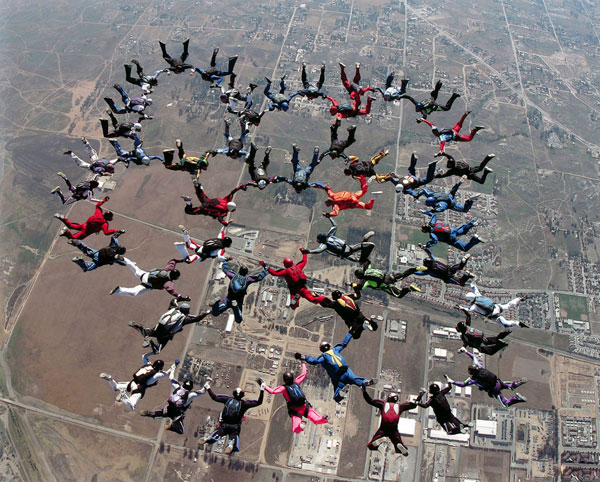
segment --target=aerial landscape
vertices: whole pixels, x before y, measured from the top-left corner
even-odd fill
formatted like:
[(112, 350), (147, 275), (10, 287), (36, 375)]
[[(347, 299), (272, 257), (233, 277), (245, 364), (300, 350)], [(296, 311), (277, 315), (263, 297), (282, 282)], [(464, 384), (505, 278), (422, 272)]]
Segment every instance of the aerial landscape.
[(3, 324), (0, 334), (0, 481), (207, 481), (274, 482), (413, 481), (599, 481), (600, 465), (600, 144), (594, 134), (600, 115), (600, 4), (593, 0), (499, 0), (431, 2), (420, 0), (222, 0), (57, 0), (1, 1), (0, 248)]

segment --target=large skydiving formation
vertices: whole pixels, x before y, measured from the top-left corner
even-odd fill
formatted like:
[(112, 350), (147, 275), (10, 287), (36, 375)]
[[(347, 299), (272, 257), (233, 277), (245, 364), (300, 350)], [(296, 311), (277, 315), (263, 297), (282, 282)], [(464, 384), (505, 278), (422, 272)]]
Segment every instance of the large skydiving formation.
[[(508, 346), (505, 339), (511, 332), (508, 328), (528, 327), (523, 321), (510, 320), (506, 313), (525, 298), (519, 297), (501, 304), (483, 296), (474, 282), (475, 275), (466, 269), (470, 253), (449, 265), (437, 259), (429, 249), (441, 241), (465, 253), (485, 241), (475, 233), (467, 242), (458, 238), (476, 228), (477, 218), (457, 228), (445, 223), (446, 211), (468, 213), (478, 196), (459, 202), (458, 189), (466, 179), (482, 184), (493, 170), (486, 166), (495, 156), (489, 153), (477, 167), (458, 160), (444, 150), (450, 142), (471, 142), (481, 126), (474, 127), (468, 136), (459, 133), (470, 111), (466, 111), (452, 129), (439, 129), (428, 117), (440, 111), (449, 111), (460, 94), (453, 92), (444, 105), (436, 103), (442, 83), (437, 81), (428, 100), (418, 101), (406, 93), (409, 79), (401, 79), (399, 88), (394, 85), (394, 72), (389, 73), (381, 87), (361, 86), (360, 64), (356, 64), (352, 83), (347, 77), (344, 64), (339, 63), (341, 84), (350, 99), (336, 100), (324, 91), (325, 65), (320, 66), (318, 81), (309, 81), (306, 63), (299, 66), (302, 89), (290, 92), (282, 74), (277, 90), (267, 77), (263, 92), (267, 108), (259, 113), (253, 109), (256, 84), (250, 83), (243, 93), (235, 87), (237, 56), (229, 56), (226, 70), (217, 69), (218, 48), (214, 48), (209, 67), (204, 69), (187, 62), (190, 55), (188, 38), (179, 57), (170, 57), (165, 43), (159, 42), (162, 56), (169, 66), (147, 75), (137, 60), (130, 61), (137, 67), (135, 77), (129, 64), (124, 65), (129, 90), (141, 88), (139, 97), (115, 83), (122, 105), (107, 97), (109, 119), (100, 119), (103, 134), (115, 149), (117, 157), (111, 160), (100, 158), (84, 136), (82, 140), (90, 161), (84, 161), (71, 151), (65, 151), (79, 166), (90, 171), (93, 177), (74, 186), (61, 171), (68, 193), (59, 186), (52, 190), (65, 206), (81, 200), (96, 203), (95, 212), (84, 223), (74, 223), (58, 212), (55, 217), (66, 225), (59, 233), (84, 254), (72, 259), (85, 273), (103, 266), (125, 265), (140, 282), (135, 287), (114, 287), (109, 294), (135, 297), (147, 291), (164, 290), (172, 296), (166, 313), (157, 313), (154, 327), (146, 327), (134, 320), (128, 324), (143, 336), (142, 347), (151, 350), (142, 356), (144, 365), (133, 373), (131, 381), (117, 383), (109, 374), (100, 374), (118, 394), (117, 401), (134, 411), (146, 390), (168, 376), (172, 390), (163, 407), (139, 412), (143, 417), (168, 419), (166, 429), (183, 435), (185, 414), (193, 399), (207, 392), (212, 400), (223, 405), (218, 426), (201, 444), (212, 444), (228, 436), (226, 455), (239, 451), (241, 427), (246, 411), (263, 403), (264, 392), (284, 395), (294, 434), (302, 433), (304, 418), (317, 425), (330, 422), (313, 407), (301, 387), (308, 377), (307, 364), (320, 365), (331, 379), (333, 400), (340, 404), (349, 385), (360, 386), (365, 402), (381, 411), (380, 427), (366, 446), (373, 451), (388, 437), (398, 454), (409, 455), (397, 427), (402, 412), (418, 407), (432, 407), (438, 424), (451, 436), (471, 428), (455, 416), (446, 397), (452, 386), (476, 385), (506, 407), (528, 401), (521, 393), (507, 399), (501, 391), (515, 389), (527, 380), (503, 381), (483, 365), (483, 356), (493, 356)], [(345, 339), (332, 346), (328, 340), (322, 341), (318, 357), (295, 353), (295, 358), (302, 362), (300, 374), (283, 372), (283, 384), (272, 388), (260, 379), (256, 381), (260, 388), (258, 399), (246, 399), (243, 389), (237, 387), (232, 394), (214, 394), (209, 377), (197, 391), (192, 380), (176, 379), (178, 360), (165, 372), (163, 360), (148, 358), (164, 352), (169, 341), (187, 325), (199, 323), (208, 316), (218, 316), (230, 309), (241, 332), (245, 297), (250, 286), (269, 276), (281, 277), (289, 290), (289, 308), (298, 309), (301, 297), (326, 313), (336, 312), (349, 329)], [(398, 285), (409, 276), (428, 276), (459, 288), (469, 285), (468, 306), (456, 306), (467, 318), (455, 326), (464, 346), (459, 351), (468, 355), (474, 364), (468, 367), (469, 378), (460, 383), (447, 377), (447, 387), (432, 383), (427, 392), (424, 388), (415, 402), (400, 403), (398, 394), (381, 392), (380, 398), (372, 398), (366, 387), (377, 385), (376, 374), (364, 373), (364, 368), (356, 367), (364, 376), (357, 376), (341, 352), (346, 349), (359, 351), (361, 333), (378, 330), (378, 324), (361, 311), (359, 299), (367, 288), (397, 299), (422, 290), (414, 284)], [(101, 208), (110, 198), (93, 198), (101, 176), (113, 175), (117, 162), (148, 166), (155, 158), (165, 165), (164, 177), (173, 175), (168, 171), (186, 171), (199, 204), (194, 205), (192, 197), (182, 192), (186, 214), (209, 216), (222, 225), (215, 238), (216, 225), (203, 241), (192, 239), (185, 226), (179, 225), (184, 240), (173, 243), (181, 258), (171, 258), (164, 267), (141, 269), (126, 253), (118, 238), (126, 232), (109, 227), (114, 214)], [(328, 232), (316, 235), (318, 247), (311, 249), (298, 245), (302, 260), (294, 261), (295, 250), (282, 260), (263, 260), (253, 267), (225, 253), (234, 244), (226, 232), (237, 205), (234, 200), (251, 186), (261, 191), (281, 182), (289, 184), (300, 196), (307, 189), (317, 189), (331, 211), (322, 213), (332, 223)], [(185, 152), (183, 139), (172, 140), (177, 149), (164, 149), (163, 156), (149, 155), (142, 148), (141, 122), (152, 122), (153, 116), (146, 111), (156, 107), (148, 96), (158, 86), (159, 75), (181, 74), (187, 70), (198, 75), (216, 89), (226, 114), (237, 116), (240, 126), (239, 134), (231, 135), (231, 117), (224, 117), (225, 145), (196, 157)], [(426, 122), (440, 142), (439, 151), (430, 157), (446, 156), (446, 170), (436, 172), (437, 161), (430, 161), (424, 175), (417, 170), (417, 154), (412, 152), (407, 175), (377, 174), (376, 167), (390, 151), (379, 149), (367, 162), (347, 153), (357, 141), (357, 124), (349, 124), (345, 141), (337, 136), (343, 119), (368, 116), (377, 92), (385, 102), (409, 100), (421, 116), (416, 123)], [(365, 233), (361, 242), (352, 244), (337, 236), (346, 209), (376, 210), (374, 199), (367, 195), (371, 181), (386, 185), (393, 184), (396, 195), (405, 196), (417, 207), (425, 199), (421, 210), (426, 221), (421, 229), (430, 239), (419, 246), (423, 251), (422, 264), (395, 273), (377, 265), (373, 230)], [(330, 128), (330, 146), (319, 157), (319, 146), (301, 160), (300, 149), (292, 138), (291, 177), (267, 175), (272, 147), (267, 145), (257, 159), (259, 148), (250, 140), (248, 151), (244, 148), (251, 126), (258, 126), (263, 116), (287, 116), (295, 97), (326, 104), (334, 120)], [(216, 259), (228, 281), (227, 294), (193, 316), (189, 297), (176, 292), (175, 283), (190, 264)], [(308, 254), (329, 253), (355, 273), (349, 294), (336, 289), (327, 295), (314, 293), (306, 269)], [(202, 172), (213, 168), (208, 159), (219, 154), (246, 161), (249, 179), (222, 197), (209, 197), (200, 179)], [(343, 161), (337, 182), (346, 181), (346, 190), (335, 191), (324, 182), (311, 180), (317, 167), (333, 170)], [(494, 337), (470, 326), (473, 312), (498, 323), (506, 329)], [(93, 248), (81, 240), (101, 232), (111, 236), (108, 246)], [(453, 176), (460, 177), (449, 192), (433, 186), (434, 180)], [(214, 195), (220, 188), (207, 185), (207, 191)], [(116, 139), (132, 144), (127, 151)], [(165, 260), (156, 260), (155, 266), (162, 266)], [(227, 88), (222, 85), (225, 77), (229, 77)], [(363, 108), (363, 95), (369, 95)]]

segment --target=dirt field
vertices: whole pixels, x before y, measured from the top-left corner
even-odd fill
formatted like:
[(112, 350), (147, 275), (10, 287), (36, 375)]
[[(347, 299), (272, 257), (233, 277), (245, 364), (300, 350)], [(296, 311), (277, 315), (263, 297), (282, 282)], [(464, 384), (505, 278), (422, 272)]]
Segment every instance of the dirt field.
[(484, 451), (465, 448), (461, 448), (459, 466), (462, 468), (461, 473), (467, 475), (476, 474), (482, 482), (505, 482), (509, 480), (510, 454), (506, 452), (494, 451)]

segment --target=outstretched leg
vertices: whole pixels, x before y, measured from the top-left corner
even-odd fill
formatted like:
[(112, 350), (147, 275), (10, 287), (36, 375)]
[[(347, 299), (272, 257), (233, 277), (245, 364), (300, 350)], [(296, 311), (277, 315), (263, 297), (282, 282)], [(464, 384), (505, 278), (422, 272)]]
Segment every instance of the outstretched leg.
[(218, 53), (219, 49), (217, 48), (216, 47), (213, 51), (210, 62), (210, 66), (213, 67), (217, 66), (216, 65), (216, 57)]
[(442, 86), (443, 85), (441, 81), (438, 80), (434, 88), (430, 93), (431, 98), (435, 101), (437, 98), (440, 90)]
[(466, 111), (461, 117), (459, 121), (455, 124), (452, 129), (457, 136), (462, 128), (463, 123), (466, 118), (470, 113), (470, 111)]
[(320, 71), (320, 74), (318, 82), (316, 84), (317, 88), (320, 90), (322, 87), (325, 81), (325, 64), (322, 64)]
[(164, 59), (170, 64), (173, 59), (172, 58), (167, 52), (166, 49), (166, 45), (162, 42), (159, 41), (159, 43), (161, 50), (163, 59)]
[(181, 62), (184, 63), (187, 58), (189, 54), (188, 48), (189, 46), (190, 39), (185, 39), (187, 40), (183, 41), (183, 51), (180, 57)]

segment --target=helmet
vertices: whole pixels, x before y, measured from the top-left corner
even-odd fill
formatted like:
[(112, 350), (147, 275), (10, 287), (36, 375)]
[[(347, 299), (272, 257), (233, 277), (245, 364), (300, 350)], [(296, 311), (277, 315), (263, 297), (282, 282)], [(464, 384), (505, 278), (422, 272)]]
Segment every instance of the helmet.
[(189, 314), (190, 310), (190, 304), (188, 303), (181, 303), (183, 304), (179, 305), (179, 311), (185, 314)]
[(435, 394), (439, 393), (440, 389), (439, 385), (438, 385), (434, 383), (429, 386), (429, 392), (433, 395), (437, 395)]
[(328, 198), (325, 202), (325, 205), (328, 206), (333, 206), (335, 204), (333, 200), (329, 199)]
[(400, 183), (398, 184), (396, 184), (395, 189), (396, 192), (399, 193), (403, 191), (404, 186)]
[(164, 361), (159, 359), (160, 360), (156, 360), (152, 363), (152, 367), (157, 370), (162, 370), (164, 366)]
[(146, 165), (148, 165), (150, 162), (150, 158), (146, 155), (142, 157), (141, 161)]
[(401, 178), (401, 184), (404, 186), (409, 186), (415, 182), (415, 178), (411, 176), (405, 176)]
[(288, 268), (292, 267), (294, 263), (292, 259), (290, 258), (285, 258), (283, 261), (283, 263), (284, 267)]
[(222, 93), (220, 95), (220, 101), (223, 103), (227, 103), (228, 101), (228, 96), (226, 94)]
[(416, 105), (415, 103), (415, 108), (417, 112), (421, 112), (423, 109), (423, 104), (421, 103), (417, 103)]
[(228, 247), (232, 245), (232, 239), (229, 237), (224, 237), (222, 241), (223, 245), (226, 247)]
[(342, 294), (343, 295), (341, 291), (337, 290), (336, 290), (331, 293), (331, 295), (332, 299), (336, 300), (340, 298), (341, 298)]
[(354, 273), (356, 277), (361, 278), (364, 276), (364, 270), (362, 269), (356, 269)]
[(344, 175), (349, 176), (352, 174), (352, 170), (349, 168), (345, 168), (343, 172), (344, 172)]
[(151, 98), (147, 98), (146, 100), (146, 104), (148, 105), (152, 105), (153, 101)]
[(98, 187), (99, 183), (97, 182), (99, 181), (93, 180), (89, 182), (89, 185), (91, 189), (93, 189), (97, 187)]
[(239, 274), (242, 276), (244, 276), (248, 274), (248, 267), (247, 267), (243, 265), (239, 267)]
[(466, 331), (466, 326), (464, 322), (458, 322), (456, 326), (456, 330), (461, 333), (465, 333)]
[(236, 203), (232, 201), (231, 201), (227, 203), (227, 210), (231, 212), (235, 211), (237, 207)]
[(421, 227), (421, 231), (425, 233), (427, 233), (431, 231), (431, 226), (428, 224), (423, 224)]
[(325, 243), (325, 242), (327, 239), (327, 235), (324, 233), (319, 233), (316, 238), (319, 243)]
[(331, 347), (330, 343), (326, 342), (322, 342), (319, 347), (321, 352), (324, 353), (331, 349)]
[(338, 157), (340, 155), (337, 149), (332, 149), (329, 154), (332, 159), (334, 159)]
[(115, 252), (116, 250), (116, 253), (121, 255), (126, 253), (126, 248), (122, 246), (117, 246)]
[(391, 94), (386, 91), (385, 93), (384, 91), (383, 97), (385, 101), (390, 101), (391, 99)]
[(398, 401), (398, 394), (394, 392), (391, 392), (387, 397), (386, 401), (390, 403), (397, 403)]
[(112, 211), (106, 211), (104, 214), (104, 216), (105, 220), (110, 221), (113, 219), (113, 215)]
[(238, 400), (240, 400), (244, 397), (245, 393), (240, 387), (237, 387), (233, 392), (233, 397)]
[(169, 276), (171, 280), (177, 280), (180, 276), (180, 271), (176, 269), (174, 269), (170, 271), (170, 275)]
[(360, 160), (358, 156), (350, 155), (352, 156), (349, 156), (350, 161), (358, 161)]
[(138, 122), (137, 122), (133, 124), (133, 129), (137, 131), (141, 131), (142, 127), (142, 124)]
[(434, 205), (436, 201), (435, 198), (430, 196), (426, 198), (425, 203), (428, 206), (432, 206)]
[(283, 375), (283, 380), (286, 385), (291, 385), (294, 381), (294, 377), (292, 373), (290, 372), (285, 372)]
[(185, 390), (192, 390), (194, 385), (192, 380), (188, 379), (186, 379), (183, 383), (182, 385)]
[(330, 109), (330, 113), (331, 115), (335, 115), (339, 112), (338, 111), (337, 107), (333, 106), (331, 106)]
[(288, 102), (283, 102), (281, 105), (281, 107), (284, 112), (288, 110), (289, 109), (289, 105)]
[(209, 164), (207, 160), (203, 158), (198, 162), (198, 168), (202, 170), (206, 170), (208, 168)]
[(473, 301), (477, 298), (476, 297), (475, 293), (470, 292), (472, 293), (468, 293), (464, 296), (469, 300)]
[(260, 180), (259, 180), (257, 184), (259, 189), (263, 189), (267, 187), (268, 184), (266, 180), (262, 179)]
[(426, 267), (431, 267), (433, 264), (433, 260), (430, 258), (425, 258), (423, 261), (423, 265)]
[(472, 375), (477, 374), (479, 370), (479, 367), (475, 365), (470, 365), (468, 368), (468, 373)]

